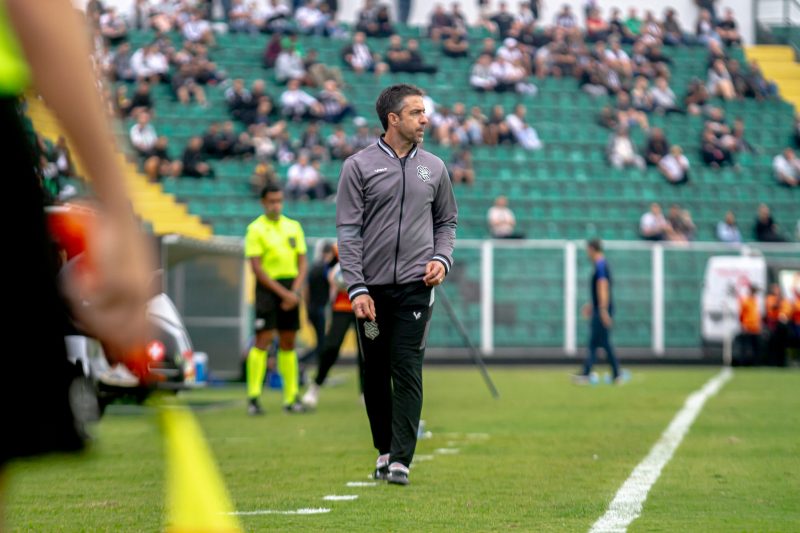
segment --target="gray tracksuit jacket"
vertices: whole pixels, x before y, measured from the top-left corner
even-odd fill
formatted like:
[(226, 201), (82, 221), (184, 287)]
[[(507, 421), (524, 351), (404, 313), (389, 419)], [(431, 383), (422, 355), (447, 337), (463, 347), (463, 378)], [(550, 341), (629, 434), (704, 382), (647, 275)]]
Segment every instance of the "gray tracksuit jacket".
[(451, 267), (457, 221), (457, 207), (449, 175), (443, 162), (432, 154), (415, 146), (403, 161), (382, 139), (345, 160), (343, 165), (338, 186), (336, 219), (340, 262), (344, 280), (351, 300), (360, 294), (368, 292), (367, 285), (403, 284), (423, 280), (426, 264), (434, 259), (440, 261), (448, 273)]

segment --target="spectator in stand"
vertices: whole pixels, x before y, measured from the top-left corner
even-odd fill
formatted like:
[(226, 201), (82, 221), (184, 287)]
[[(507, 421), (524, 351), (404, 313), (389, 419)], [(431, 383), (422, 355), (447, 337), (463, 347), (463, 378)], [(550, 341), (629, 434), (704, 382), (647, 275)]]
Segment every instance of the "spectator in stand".
[(344, 84), (341, 69), (337, 66), (328, 65), (318, 60), (318, 52), (314, 49), (309, 49), (303, 61), (306, 70), (308, 74), (306, 80), (312, 87), (323, 87), (325, 83), (330, 80), (334, 81), (341, 88)]
[(711, 14), (707, 9), (702, 9), (700, 13), (696, 26), (696, 38), (699, 43), (706, 46), (710, 44), (711, 41), (718, 41), (721, 39), (715, 30), (713, 20)]
[(280, 33), (273, 33), (264, 50), (262, 61), (263, 66), (268, 69), (273, 68), (282, 49), (281, 41), (282, 37)]
[(264, 32), (279, 36), (291, 28), (291, 9), (281, 0), (270, 0), (269, 4), (265, 5), (261, 8), (256, 8), (253, 15), (254, 23)]
[(160, 181), (165, 177), (178, 178), (182, 173), (182, 162), (179, 160), (174, 160), (169, 157), (168, 148), (168, 139), (162, 136), (158, 138), (149, 156), (144, 163), (143, 170), (150, 180), (155, 182)]
[(670, 147), (669, 143), (665, 137), (662, 129), (658, 128), (653, 128), (649, 135), (645, 151), (645, 160), (647, 165), (658, 167), (661, 159), (669, 153)]
[(346, 97), (339, 89), (336, 82), (332, 80), (327, 80), (324, 85), (324, 89), (319, 93), (318, 99), (323, 109), (322, 118), (327, 122), (339, 124), (345, 117), (355, 112)]
[(286, 192), (288, 197), (293, 200), (302, 199), (320, 199), (325, 198), (326, 194), (324, 185), (318, 170), (311, 163), (308, 153), (303, 151), (298, 155), (297, 162), (290, 167), (287, 174), (288, 181), (287, 182)]
[(456, 31), (455, 22), (441, 4), (436, 4), (431, 14), (430, 21), (428, 28), (428, 35), (432, 41), (439, 42), (442, 38), (446, 38)]
[(211, 26), (208, 20), (204, 19), (200, 10), (197, 9), (190, 11), (189, 20), (182, 25), (181, 32), (184, 39), (193, 43), (202, 43), (209, 46), (214, 46), (215, 42)]
[(630, 35), (634, 36), (634, 38), (638, 38), (641, 33), (642, 29), (642, 22), (637, 13), (637, 9), (634, 7), (630, 7), (628, 11), (628, 17), (625, 19), (624, 24), (628, 30)]
[(659, 114), (678, 113), (684, 113), (677, 107), (677, 99), (675, 94), (669, 86), (666, 78), (660, 75), (655, 81), (654, 86), (650, 88), (649, 94), (653, 105), (654, 111)]
[(150, 156), (158, 138), (155, 129), (150, 122), (150, 115), (146, 112), (142, 112), (138, 114), (137, 123), (132, 126), (129, 133), (129, 137), (131, 144), (137, 153), (141, 156), (146, 157)]
[(248, 110), (252, 109), (252, 94), (245, 88), (243, 79), (238, 78), (233, 80), (232, 85), (224, 93), (229, 112), (234, 119), (247, 123), (252, 123), (245, 120), (247, 118)]
[(646, 131), (649, 130), (649, 122), (646, 113), (635, 109), (631, 103), (629, 93), (621, 90), (617, 95), (617, 101), (616, 108), (618, 116), (618, 120), (620, 124), (626, 126), (626, 129), (637, 126)]
[(564, 30), (567, 36), (580, 36), (580, 29), (576, 18), (573, 13), (569, 4), (564, 4), (561, 10), (556, 14), (554, 22), (554, 27)]
[(267, 184), (272, 183), (279, 184), (279, 177), (277, 173), (269, 162), (260, 162), (255, 167), (249, 182), (251, 194), (256, 197), (260, 197), (260, 193)]
[(620, 40), (624, 44), (633, 44), (636, 40), (636, 35), (632, 33), (630, 29), (622, 19), (620, 8), (612, 8), (609, 22), (610, 34), (609, 38), (614, 37)]
[(470, 78), (470, 83), (471, 87), (479, 92), (493, 91), (497, 85), (497, 81), (492, 73), (492, 56), (486, 54), (482, 54), (472, 68)]
[(591, 42), (603, 41), (608, 38), (610, 31), (610, 26), (602, 17), (599, 8), (592, 8), (589, 11), (586, 21), (586, 41)]
[(755, 147), (750, 142), (745, 139), (745, 126), (743, 120), (740, 118), (735, 118), (733, 129), (731, 133), (734, 143), (733, 151), (739, 153), (756, 153), (757, 151)]
[(327, 139), (327, 145), (332, 158), (339, 160), (344, 160), (354, 153), (355, 151), (348, 138), (344, 129), (339, 125)]
[(722, 242), (734, 244), (738, 244), (742, 243), (742, 238), (741, 233), (735, 219), (735, 214), (731, 211), (727, 211), (724, 220), (719, 222), (717, 225), (716, 230), (717, 239)]
[(443, 55), (453, 58), (469, 57), (469, 43), (465, 31), (452, 31), (446, 38), (442, 40), (442, 51)]
[(106, 8), (104, 13), (99, 18), (99, 26), (101, 35), (107, 40), (109, 44), (113, 46), (118, 44), (127, 39), (128, 31), (127, 25), (124, 19), (117, 14), (115, 7), (110, 5)]
[(515, 239), (524, 238), (524, 236), (516, 231), (516, 219), (512, 211), (508, 206), (508, 200), (506, 196), (498, 196), (495, 200), (493, 206), (488, 210), (487, 217), (488, 226), (491, 237), (497, 239)]
[(304, 4), (295, 11), (294, 16), (297, 29), (301, 34), (323, 36), (326, 34), (326, 30), (328, 19), (321, 9), (317, 6), (315, 0), (306, 0)]
[(490, 19), (494, 26), (494, 31), (499, 34), (500, 39), (505, 39), (509, 34), (509, 32), (516, 18), (509, 12), (507, 3), (505, 1), (501, 1), (498, 6), (498, 12), (491, 16)]
[(703, 134), (701, 148), (701, 155), (705, 164), (714, 168), (718, 168), (727, 164), (732, 165), (733, 161), (732, 155), (729, 149), (725, 147), (715, 134), (713, 130), (706, 128)]
[(344, 60), (356, 73), (373, 72), (378, 76), (387, 70), (388, 66), (381, 62), (381, 57), (377, 54), (373, 54), (366, 43), (366, 34), (363, 32), (357, 32), (354, 36), (352, 44), (346, 47), (343, 51), (342, 56)]
[(690, 83), (687, 93), (684, 99), (684, 103), (689, 114), (694, 115), (700, 115), (704, 111), (710, 97), (704, 83), (699, 78), (694, 78)]
[(759, 204), (757, 218), (754, 227), (754, 234), (757, 241), (762, 242), (786, 242), (786, 238), (780, 234), (779, 229), (771, 216), (770, 209), (765, 203)]
[(672, 204), (669, 213), (667, 217), (667, 221), (672, 230), (670, 240), (674, 242), (688, 242), (694, 239), (696, 227), (688, 210), (682, 208), (677, 204)]
[(672, 8), (667, 8), (662, 26), (664, 34), (664, 43), (671, 46), (679, 46), (689, 44), (689, 41), (684, 33), (681, 25), (677, 17), (677, 12)]
[(749, 63), (749, 71), (746, 76), (748, 87), (752, 92), (752, 96), (759, 101), (770, 98), (775, 98), (778, 94), (778, 89), (776, 84), (764, 78), (761, 70), (758, 64), (754, 61)]
[(799, 187), (800, 181), (800, 158), (798, 158), (792, 148), (785, 148), (782, 153), (774, 157), (772, 164), (775, 178), (780, 185), (791, 188)]
[(322, 160), (327, 161), (330, 159), (327, 149), (320, 133), (320, 128), (318, 122), (314, 121), (309, 123), (301, 137), (298, 149), (307, 153), (312, 161), (318, 161)]
[(184, 63), (179, 66), (177, 72), (172, 76), (171, 85), (175, 95), (179, 102), (184, 105), (188, 105), (193, 97), (196, 102), (202, 107), (207, 106), (205, 92), (201, 86), (196, 82), (196, 69), (190, 63)]
[(670, 153), (659, 160), (658, 168), (668, 182), (675, 185), (688, 183), (689, 179), (689, 172), (690, 164), (687, 157), (683, 153), (681, 147), (677, 145), (673, 145), (670, 150)]
[(113, 54), (110, 61), (109, 70), (109, 75), (113, 81), (118, 81), (131, 82), (135, 81), (137, 77), (132, 65), (132, 55), (129, 42), (122, 42)]
[(365, 33), (368, 37), (387, 37), (395, 33), (390, 18), (387, 6), (383, 5), (378, 5), (372, 0), (365, 0), (364, 7), (359, 13), (356, 25), (356, 31)]
[(305, 85), (307, 76), (303, 60), (290, 39), (283, 39), (281, 51), (278, 56), (275, 63), (275, 77), (276, 81), (282, 84), (292, 80), (301, 80)]
[(213, 170), (207, 162), (205, 162), (202, 152), (203, 138), (196, 136), (191, 138), (183, 154), (182, 160), (183, 174), (185, 176), (196, 178), (213, 178), (214, 174)]
[(731, 100), (736, 98), (736, 92), (734, 87), (732, 78), (723, 60), (717, 59), (708, 71), (707, 80), (707, 88), (708, 92), (712, 97), (717, 96), (727, 100)]
[(166, 55), (160, 51), (156, 45), (152, 44), (136, 50), (130, 58), (130, 66), (136, 78), (150, 81), (152, 83), (166, 82), (169, 81), (169, 61)]
[(672, 234), (672, 230), (669, 224), (663, 214), (659, 203), (652, 203), (649, 210), (643, 214), (640, 220), (639, 232), (642, 239), (652, 241), (657, 241), (668, 240)]
[(640, 76), (636, 78), (633, 88), (630, 91), (631, 104), (634, 109), (643, 113), (650, 113), (653, 109), (653, 105), (651, 96), (649, 90), (649, 83), (646, 77)]
[(280, 98), (281, 108), (281, 115), (290, 120), (298, 121), (304, 119), (316, 118), (323, 115), (323, 109), (318, 100), (306, 92), (300, 89), (300, 80), (294, 79), (288, 82), (286, 90), (282, 93)]
[(232, 33), (248, 33), (255, 36), (259, 31), (259, 26), (254, 19), (253, 4), (245, 3), (244, 0), (232, 0), (232, 6), (228, 13), (228, 27)]
[(466, 185), (473, 185), (475, 180), (475, 175), (472, 158), (472, 154), (470, 150), (462, 150), (455, 153), (455, 154), (451, 163), (449, 173), (454, 184), (458, 184), (462, 183)]
[(741, 46), (741, 37), (738, 31), (738, 27), (735, 19), (733, 10), (730, 8), (726, 8), (724, 18), (716, 24), (716, 31), (722, 42), (725, 46)]
[(535, 129), (527, 123), (525, 118), (527, 110), (524, 104), (517, 104), (514, 109), (514, 112), (506, 117), (506, 122), (510, 131), (518, 144), (527, 150), (538, 150), (543, 148), (543, 144), (540, 139)]
[(495, 105), (492, 109), (487, 125), (487, 136), (487, 145), (510, 144), (514, 142), (514, 135), (511, 131), (506, 119), (505, 111), (502, 105)]
[(641, 155), (637, 154), (634, 146), (630, 138), (627, 127), (621, 125), (610, 138), (607, 148), (607, 154), (609, 162), (614, 168), (619, 169), (630, 167), (635, 167), (641, 169), (645, 169), (645, 160)]
[(148, 82), (144, 81), (140, 81), (137, 85), (136, 90), (131, 99), (127, 101), (127, 104), (121, 104), (124, 106), (123, 111), (126, 116), (137, 118), (140, 113), (151, 113), (153, 106), (153, 102), (150, 93), (150, 86)]

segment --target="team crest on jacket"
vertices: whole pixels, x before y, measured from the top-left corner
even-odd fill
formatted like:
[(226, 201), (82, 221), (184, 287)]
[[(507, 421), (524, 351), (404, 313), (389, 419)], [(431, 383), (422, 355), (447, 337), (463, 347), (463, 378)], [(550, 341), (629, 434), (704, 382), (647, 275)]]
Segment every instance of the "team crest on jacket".
[(417, 174), (420, 179), (424, 182), (429, 182), (430, 180), (430, 171), (428, 167), (424, 166), (418, 166), (417, 169)]

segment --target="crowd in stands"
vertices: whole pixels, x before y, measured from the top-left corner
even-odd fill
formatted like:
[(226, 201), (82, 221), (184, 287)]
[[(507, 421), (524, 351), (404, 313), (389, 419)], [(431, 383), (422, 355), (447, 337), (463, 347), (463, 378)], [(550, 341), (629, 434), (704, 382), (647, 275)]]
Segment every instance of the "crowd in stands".
[[(360, 114), (369, 115), (372, 109), (357, 109), (349, 102), (341, 69), (379, 78), (387, 73), (435, 73), (439, 67), (422, 53), (418, 39), (400, 37), (386, 5), (366, 0), (352, 28), (337, 22), (337, 0), (307, 0), (289, 5), (279, 0), (260, 5), (242, 0), (222, 2), (224, 26), (230, 33), (269, 34), (262, 59), (268, 74), (246, 86), (244, 80), (231, 78), (214, 60), (218, 22), (211, 22), (211, 3), (137, 0), (133, 15), (126, 18), (98, 0), (89, 1), (86, 14), (93, 27), (95, 67), (110, 81), (103, 88), (114, 115), (135, 121), (129, 132), (130, 144), (141, 160), (143, 170), (153, 181), (180, 177), (215, 178), (213, 159), (251, 159), (254, 171), (250, 182), (254, 192), (269, 180), (286, 180), (288, 197), (313, 200), (329, 198), (334, 190), (319, 170), (329, 160), (342, 160), (375, 141), (381, 131), (369, 128)], [(457, 3), (433, 8), (426, 36), (445, 56), (473, 58), (464, 80), (477, 92), (515, 92), (523, 98), (536, 98), (537, 81), (548, 77), (571, 78), (588, 95), (610, 97), (613, 103), (599, 111), (598, 123), (611, 130), (605, 156), (612, 168), (656, 169), (667, 182), (677, 185), (691, 183), (690, 158), (712, 168), (728, 166), (738, 169), (736, 155), (758, 150), (746, 140), (744, 122), (737, 117), (731, 123), (713, 99), (775, 99), (776, 86), (764, 78), (756, 63), (741, 64), (728, 55), (729, 48), (742, 45), (736, 17), (729, 8), (720, 17), (712, 2), (703, 2), (693, 33), (684, 32), (675, 9), (666, 8), (661, 19), (649, 11), (610, 9), (606, 17), (597, 1), (587, 1), (583, 24), (566, 4), (551, 21), (541, 21), (539, 0), (521, 3), (515, 13), (501, 0), (495, 10), (486, 7), (477, 23), (490, 35), (478, 41), (469, 39), (467, 22)], [(526, 105), (469, 108), (460, 100), (441, 105), (425, 97), (430, 114), (429, 140), (455, 149), (448, 165), (454, 183), (467, 187), (477, 180), (470, 150), (472, 146), (517, 145), (523, 150), (536, 151), (545, 147), (535, 127), (526, 118)], [(150, 92), (156, 83), (169, 87), (175, 100), (186, 106), (207, 106), (207, 87), (223, 85), (230, 120), (193, 134), (177, 159), (166, 137), (155, 130), (151, 118), (159, 112)], [(689, 241), (695, 230), (689, 212), (674, 205), (667, 218), (651, 209), (642, 219), (642, 238)], [(652, 116), (676, 113), (704, 117), (699, 154), (687, 154), (681, 145), (669, 143), (669, 131), (651, 126)], [(664, 47), (702, 47), (707, 50), (706, 77), (693, 79), (687, 88), (671, 86), (673, 62)], [(342, 41), (340, 66), (319, 62), (316, 50), (301, 47), (296, 35), (322, 36)], [(790, 147), (774, 159), (775, 180), (786, 187), (798, 187), (800, 163)], [(133, 50), (126, 36), (132, 30), (152, 29), (153, 40)], [(289, 138), (289, 124), (304, 123), (302, 138)], [(637, 129), (645, 133), (646, 145), (637, 147), (630, 134)], [(272, 99), (266, 79), (274, 79), (281, 96)], [(333, 134), (322, 136), (319, 123), (336, 124)], [(351, 136), (339, 125), (350, 119), (358, 128)], [(287, 176), (277, 176), (276, 165), (288, 166)], [(136, 84), (131, 95), (126, 84)]]

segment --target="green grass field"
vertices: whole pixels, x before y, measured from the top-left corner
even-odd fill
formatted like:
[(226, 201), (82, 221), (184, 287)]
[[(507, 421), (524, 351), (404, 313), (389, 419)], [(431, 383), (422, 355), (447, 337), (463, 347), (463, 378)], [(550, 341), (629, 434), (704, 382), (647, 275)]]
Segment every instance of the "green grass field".
[[(424, 420), (433, 437), (419, 442), (410, 486), (345, 487), (347, 481), (365, 481), (375, 459), (365, 413), (358, 400), (353, 367), (342, 367), (335, 375), (348, 378), (341, 386), (324, 388), (317, 412), (294, 417), (279, 412), (279, 393), (265, 392), (266, 417), (250, 418), (245, 413), (243, 386), (208, 389), (185, 394), (208, 438), (237, 511), (330, 508), (328, 514), (241, 516), (245, 531), (532, 531), (586, 531), (603, 514), (616, 491), (652, 447), (690, 393), (698, 389), (718, 371), (711, 368), (633, 368), (633, 380), (624, 386), (575, 387), (568, 379), (570, 368), (517, 367), (491, 369), (502, 398), (493, 401), (474, 368), (426, 368)], [(800, 531), (800, 372), (793, 370), (740, 370), (707, 404), (649, 495), (641, 517), (632, 524), (629, 531), (768, 531)], [(96, 429), (98, 441), (85, 458), (61, 458), (17, 463), (11, 470), (6, 520), (11, 531), (157, 531), (164, 526), (163, 465), (160, 436), (153, 413), (141, 407), (113, 406)], [(356, 501), (322, 501), (324, 495), (359, 495)], [(441, 453), (445, 447), (459, 453)]]

